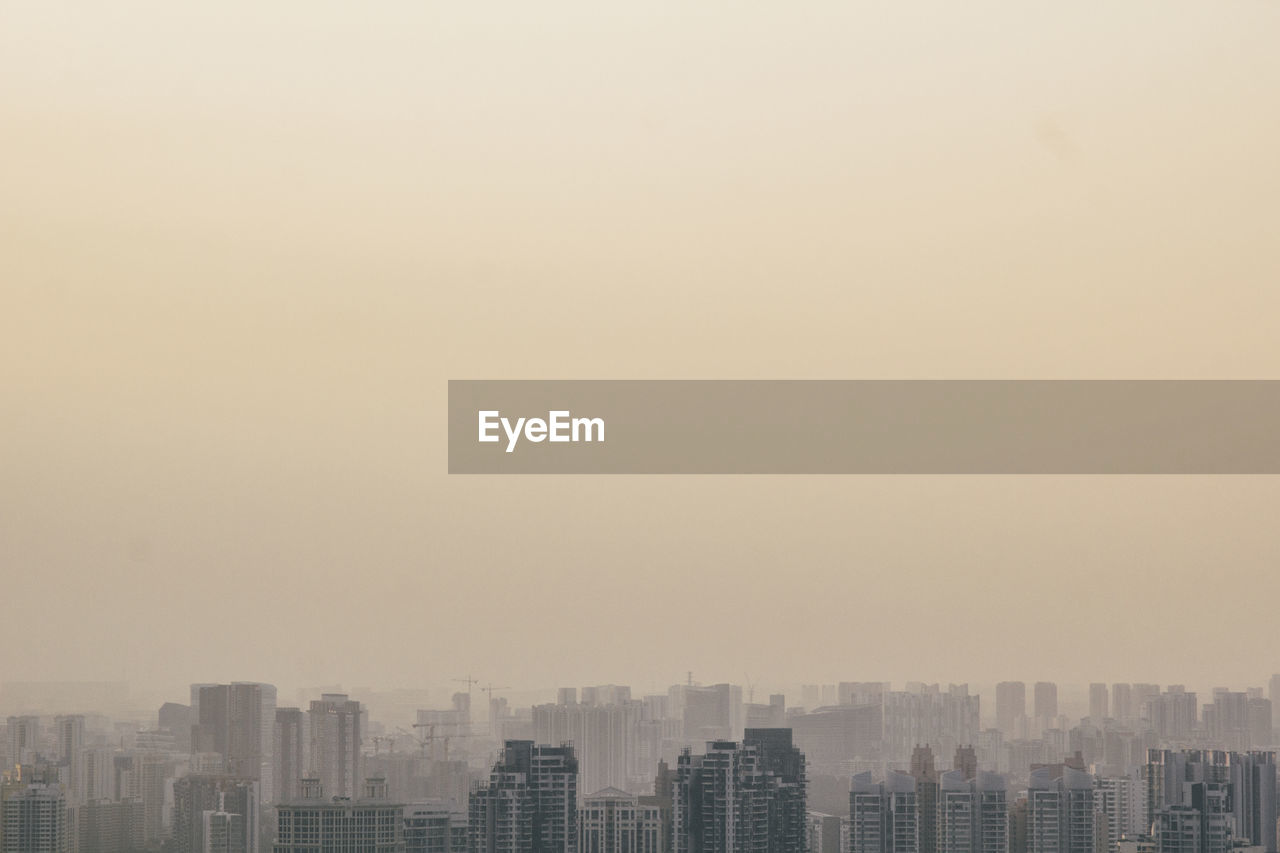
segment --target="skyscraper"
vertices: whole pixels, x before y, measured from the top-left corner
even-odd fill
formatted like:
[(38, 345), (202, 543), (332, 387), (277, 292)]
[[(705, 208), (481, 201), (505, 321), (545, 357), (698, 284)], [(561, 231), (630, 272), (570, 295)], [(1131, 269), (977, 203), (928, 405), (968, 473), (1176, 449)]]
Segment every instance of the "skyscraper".
[(804, 754), (793, 745), (791, 729), (785, 728), (751, 728), (744, 731), (743, 749), (757, 749), (761, 768), (765, 776), (766, 795), (768, 800), (767, 848), (770, 853), (806, 853), (807, 783)]
[(1126, 683), (1114, 683), (1112, 687), (1112, 706), (1111, 710), (1113, 718), (1123, 722), (1133, 718), (1133, 701), (1131, 685)]
[(1089, 689), (1089, 716), (1099, 725), (1103, 719), (1108, 718), (1108, 686), (1104, 683), (1091, 683)]
[(1094, 800), (1094, 780), (1090, 774), (1068, 767), (1053, 766), (1032, 771), (1028, 791), (1028, 850), (1032, 853), (1096, 853), (1097, 830)]
[(921, 850), (919, 836), (919, 808), (915, 778), (908, 774), (890, 770), (882, 783), (874, 783), (869, 772), (856, 775), (851, 779), (848, 853), (928, 853)]
[(937, 807), (937, 850), (947, 853), (1007, 853), (1009, 820), (1006, 783), (1002, 776), (985, 772), (976, 774), (974, 778), (967, 777), (962, 770), (944, 772), (940, 778)]
[(580, 770), (580, 791), (591, 792), (611, 787), (623, 789), (652, 776), (654, 767), (641, 767), (637, 755), (637, 735), (643, 703), (626, 700), (620, 704), (575, 704), (540, 705), (533, 708), (533, 737), (536, 743), (573, 743)]
[(26, 716), (12, 716), (7, 719), (8, 749), (8, 758), (11, 766), (33, 763), (38, 753), (40, 737), (39, 717), (31, 714)]
[(249, 682), (236, 682), (230, 684), (192, 685), (192, 694), (197, 697), (192, 734), (192, 750), (198, 753), (217, 753), (223, 757), (223, 770), (227, 775), (257, 780), (261, 783), (259, 793), (264, 802), (271, 802), (275, 796), (271, 778), (276, 689), (273, 685)]
[(301, 795), (300, 781), (307, 771), (306, 748), (309, 735), (305, 714), (299, 708), (277, 708), (275, 712), (272, 755), (273, 763), (272, 777), (276, 788), (275, 802), (288, 802)]
[(939, 778), (932, 749), (927, 745), (914, 747), (911, 760), (910, 771), (916, 782), (916, 787), (918, 810), (918, 834), (920, 851), (932, 851), (936, 850), (937, 837), (936, 833), (938, 786)]
[(744, 711), (740, 686), (723, 683), (711, 686), (695, 686), (677, 685), (674, 689), (679, 699), (685, 741), (714, 740), (718, 739), (731, 740), (741, 735)]
[[(142, 827), (143, 822), (142, 805), (140, 799), (132, 798), (118, 801), (99, 799), (88, 801), (74, 809), (77, 827), (77, 844), (80, 853), (132, 853), (143, 848)], [(68, 815), (68, 829), (73, 816), (70, 809)]]
[(363, 777), (363, 762), (361, 746), (361, 707), (359, 702), (352, 700), (345, 694), (322, 694), (322, 699), (311, 701), (309, 717), (310, 744), (309, 749), (310, 772), (318, 778), (325, 796), (354, 798), (360, 794)]
[(742, 745), (732, 741), (710, 741), (704, 755), (694, 755), (686, 749), (678, 759), (673, 820), (674, 848), (677, 853), (799, 853), (804, 850), (806, 798), (806, 786), (803, 755), (791, 745), (791, 732), (786, 729), (751, 729)]
[[(1276, 850), (1276, 768), (1274, 754), (1267, 752), (1242, 753), (1206, 750), (1179, 751), (1151, 749), (1143, 772), (1149, 820), (1162, 826), (1161, 831), (1169, 844), (1190, 832), (1191, 822), (1195, 821), (1200, 853), (1212, 853), (1224, 849), (1237, 839), (1272, 853)], [(1182, 845), (1192, 843), (1184, 839)]]
[(1024, 682), (1018, 681), (1008, 681), (997, 684), (996, 691), (996, 727), (1004, 733), (1007, 738), (1013, 738), (1018, 719), (1026, 716), (1026, 687)]
[(938, 747), (943, 755), (950, 755), (957, 745), (976, 742), (979, 731), (980, 696), (970, 694), (966, 684), (950, 684), (945, 690), (936, 684), (908, 684), (909, 690), (887, 692), (883, 699), (883, 745), (886, 758), (906, 762), (917, 744), (930, 744)]
[(469, 803), (469, 831), (473, 853), (577, 853), (579, 839), (577, 797), (578, 766), (572, 746), (542, 746), (526, 740), (509, 740), (490, 774), (489, 782), (472, 792)]
[(957, 748), (953, 761), (953, 769), (962, 772), (965, 779), (971, 780), (976, 778), (978, 771), (978, 761), (976, 751), (972, 745), (965, 745)]
[(3, 829), (3, 853), (69, 853), (70, 842), (67, 826), (67, 803), (60, 785), (33, 781), (20, 791), (11, 794), (4, 800), (2, 809)]
[(1185, 740), (1191, 736), (1198, 720), (1198, 711), (1197, 698), (1195, 692), (1187, 692), (1182, 685), (1170, 685), (1164, 693), (1146, 698), (1142, 711), (1150, 726), (1162, 740), (1173, 741)]
[(172, 837), (174, 853), (216, 853), (209, 845), (251, 853), (258, 851), (260, 820), (258, 782), (252, 779), (193, 774), (175, 780), (173, 787), (173, 818)]
[(193, 720), (190, 706), (166, 701), (160, 708), (158, 714), (158, 725), (160, 729), (169, 731), (175, 738), (175, 751), (182, 753), (189, 753), (193, 752), (191, 739)]
[(84, 777), (81, 768), (84, 747), (85, 719), (83, 715), (60, 715), (55, 718), (56, 758), (67, 767), (68, 777), (67, 791), (69, 805), (77, 805), (85, 801), (85, 793), (82, 787)]
[(1037, 682), (1034, 687), (1034, 716), (1037, 721), (1045, 721), (1058, 717), (1058, 705), (1057, 684), (1050, 682)]
[(1151, 823), (1147, 820), (1146, 801), (1141, 780), (1135, 777), (1100, 777), (1096, 781), (1095, 803), (1101, 820), (1105, 823), (1104, 827), (1108, 843), (1108, 849), (1114, 853), (1121, 838), (1134, 838), (1149, 831)]

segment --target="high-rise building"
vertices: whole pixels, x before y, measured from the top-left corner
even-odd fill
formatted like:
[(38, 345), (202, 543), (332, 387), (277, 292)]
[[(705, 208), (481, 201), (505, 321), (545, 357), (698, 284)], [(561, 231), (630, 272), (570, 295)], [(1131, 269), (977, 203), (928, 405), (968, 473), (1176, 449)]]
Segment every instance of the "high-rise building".
[(586, 797), (579, 813), (579, 850), (583, 853), (660, 853), (663, 849), (663, 820), (658, 805), (640, 805), (638, 797), (611, 787)]
[(641, 795), (638, 800), (639, 806), (656, 808), (661, 822), (660, 849), (663, 853), (670, 853), (673, 845), (673, 815), (675, 798), (676, 774), (665, 761), (659, 760), (653, 784), (653, 795)]
[(174, 853), (215, 853), (210, 844), (218, 845), (217, 850), (228, 848), (248, 853), (257, 853), (260, 826), (258, 780), (194, 774), (175, 780), (173, 787), (173, 818), (172, 837)]
[(1167, 842), (1172, 845), (1179, 834), (1189, 832), (1189, 821), (1198, 820), (1197, 837), (1201, 853), (1215, 853), (1230, 846), (1237, 840), (1271, 853), (1276, 850), (1276, 767), (1274, 754), (1269, 752), (1242, 753), (1204, 750), (1153, 750), (1149, 751), (1144, 776), (1148, 814), (1153, 824), (1159, 822)]
[(311, 774), (318, 778), (326, 796), (354, 798), (359, 795), (363, 778), (363, 761), (361, 745), (361, 704), (344, 694), (323, 694), (321, 699), (311, 701), (309, 717), (309, 761)]
[(1002, 776), (984, 772), (968, 778), (960, 769), (943, 773), (940, 779), (937, 806), (937, 846), (933, 849), (947, 853), (1007, 853), (1009, 821), (1006, 782)]
[[(533, 738), (536, 743), (573, 743), (579, 766), (579, 791), (586, 793), (607, 788), (631, 789), (652, 779), (656, 766), (648, 763), (641, 765), (638, 752), (638, 732), (642, 714), (643, 703), (628, 700), (621, 704), (580, 703), (555, 705), (540, 705), (533, 708)], [(589, 694), (594, 701), (596, 694), (584, 689), (584, 700)]]
[(850, 813), (848, 825), (848, 853), (928, 853), (921, 850), (919, 836), (919, 808), (915, 777), (905, 773), (889, 771), (882, 782), (873, 782), (871, 773), (865, 772), (854, 776), (851, 781), (850, 794)]
[(178, 703), (166, 702), (160, 708), (158, 714), (158, 727), (171, 733), (174, 737), (174, 747), (177, 752), (186, 754), (192, 752), (192, 732), (193, 720), (190, 706)]
[(273, 853), (403, 853), (406, 849), (405, 834), (405, 806), (387, 800), (385, 780), (371, 779), (365, 781), (356, 797), (335, 799), (327, 796), (318, 780), (308, 779), (303, 783), (300, 796), (292, 802), (279, 804), (276, 809), (277, 823)]
[(795, 743), (806, 755), (807, 767), (814, 773), (841, 776), (851, 760), (876, 760), (882, 757), (883, 708), (878, 704), (869, 705), (832, 707), (814, 712), (788, 717)]
[(192, 686), (192, 695), (198, 697), (194, 704), (198, 711), (192, 730), (192, 751), (200, 753), (217, 753), (223, 757), (223, 770), (227, 775), (260, 781), (260, 794), (264, 802), (272, 802), (275, 794), (271, 779), (274, 724), (277, 692), (274, 685), (248, 682)]
[(1146, 706), (1147, 700), (1154, 696), (1158, 696), (1161, 692), (1160, 685), (1152, 683), (1135, 683), (1131, 685), (1131, 690), (1133, 714), (1136, 717), (1140, 717)]
[(1112, 695), (1111, 710), (1113, 718), (1123, 722), (1134, 718), (1134, 712), (1132, 686), (1126, 683), (1114, 683), (1112, 687)]
[(1034, 687), (1034, 716), (1037, 721), (1052, 720), (1058, 716), (1058, 705), (1057, 684), (1050, 682), (1037, 682)]
[(936, 832), (938, 788), (939, 778), (932, 749), (926, 744), (914, 748), (911, 759), (910, 772), (916, 781), (918, 812), (918, 836), (921, 851), (932, 851), (936, 850), (937, 836)]
[(711, 686), (676, 685), (673, 689), (680, 709), (684, 740), (689, 741), (731, 740), (740, 737), (743, 728), (744, 712), (741, 687), (723, 683)]
[(117, 798), (137, 798), (142, 804), (142, 832), (144, 843), (148, 845), (160, 844), (164, 835), (164, 813), (168, 780), (174, 777), (175, 765), (170, 753), (142, 750), (135, 750), (128, 753), (113, 755), (114, 782), (112, 787)]
[(80, 714), (60, 715), (55, 718), (56, 758), (60, 761), (68, 764), (74, 760), (78, 751), (85, 746), (85, 716)]
[(976, 778), (978, 771), (978, 760), (975, 748), (971, 744), (957, 747), (953, 761), (953, 769), (962, 772), (965, 779), (971, 780)]
[(1013, 737), (1018, 720), (1026, 716), (1026, 686), (1024, 682), (1018, 681), (1009, 681), (996, 684), (996, 726), (1008, 739)]
[(1217, 688), (1213, 692), (1213, 702), (1204, 707), (1204, 726), (1211, 742), (1220, 747), (1230, 750), (1244, 750), (1249, 748), (1249, 719), (1248, 708), (1249, 698), (1246, 693)]
[[(74, 809), (77, 827), (77, 846), (80, 853), (133, 853), (144, 848), (142, 833), (143, 813), (141, 800), (134, 798), (117, 801), (105, 800), (91, 800)], [(71, 814), (69, 810), (67, 823), (70, 829)]]
[(57, 761), (66, 766), (67, 774), (65, 790), (68, 796), (69, 805), (77, 805), (85, 801), (85, 793), (80, 784), (83, 780), (80, 765), (85, 744), (85, 719), (84, 715), (60, 715), (55, 718), (55, 735), (56, 739), (55, 756)]
[(1145, 701), (1143, 713), (1153, 731), (1163, 740), (1170, 741), (1186, 740), (1191, 737), (1197, 725), (1198, 715), (1197, 697), (1195, 693), (1186, 691), (1182, 685), (1170, 685), (1164, 693), (1148, 697)]
[(883, 745), (886, 759), (897, 762), (906, 762), (916, 745), (927, 744), (936, 747), (941, 755), (950, 755), (958, 745), (976, 742), (979, 734), (980, 697), (969, 693), (967, 684), (949, 684), (945, 690), (936, 684), (912, 684), (908, 690), (885, 693), (883, 703)]
[(1097, 831), (1093, 777), (1086, 772), (1063, 766), (1051, 766), (1032, 771), (1027, 795), (1028, 803), (1027, 842), (1029, 853), (1096, 853)]
[(1201, 853), (1205, 850), (1204, 841), (1205, 827), (1201, 811), (1188, 806), (1175, 805), (1160, 809), (1153, 817), (1151, 829), (1151, 833), (1156, 853)]
[(712, 741), (703, 755), (693, 755), (688, 749), (681, 753), (677, 766), (673, 819), (674, 849), (678, 853), (800, 853), (805, 847), (806, 780), (803, 755), (791, 744), (791, 732), (786, 729), (751, 729), (741, 745), (732, 741)]
[(1091, 683), (1089, 689), (1089, 716), (1099, 725), (1103, 719), (1108, 718), (1108, 686), (1104, 683)]
[(839, 816), (810, 810), (807, 815), (808, 839), (808, 850), (812, 853), (842, 853), (846, 848), (841, 847), (842, 835), (842, 825), (846, 822)]
[(297, 798), (301, 793), (300, 782), (308, 770), (306, 753), (309, 731), (305, 714), (299, 708), (277, 708), (275, 712), (272, 755), (273, 765), (272, 777), (276, 788), (275, 801), (287, 802)]
[(1095, 803), (1106, 832), (1107, 846), (1110, 853), (1117, 853), (1120, 839), (1133, 839), (1148, 832), (1151, 823), (1147, 820), (1146, 801), (1142, 781), (1138, 777), (1123, 776), (1119, 777), (1101, 777), (1096, 780)]
[(109, 747), (96, 746), (81, 748), (76, 767), (76, 776), (70, 781), (75, 790), (80, 803), (86, 803), (94, 801), (115, 799), (117, 795), (114, 784), (114, 753)]
[(576, 853), (578, 848), (577, 763), (572, 746), (542, 746), (530, 741), (505, 741), (503, 753), (492, 769), (488, 784), (473, 790), (469, 803), (469, 835), (473, 853)]
[(69, 853), (70, 841), (67, 825), (67, 801), (61, 788), (57, 783), (33, 782), (4, 799), (1, 815), (3, 823), (2, 853)]
[(40, 723), (38, 715), (10, 716), (7, 721), (8, 749), (9, 766), (15, 766), (34, 763), (38, 757), (40, 740)]
[(785, 728), (753, 728), (744, 730), (743, 748), (758, 750), (760, 766), (765, 776), (768, 804), (767, 849), (771, 853), (806, 853), (807, 782), (805, 757), (801, 751), (793, 745), (791, 729)]
[(204, 811), (201, 817), (200, 850), (204, 853), (246, 853), (245, 838), (245, 819), (243, 815), (217, 810)]

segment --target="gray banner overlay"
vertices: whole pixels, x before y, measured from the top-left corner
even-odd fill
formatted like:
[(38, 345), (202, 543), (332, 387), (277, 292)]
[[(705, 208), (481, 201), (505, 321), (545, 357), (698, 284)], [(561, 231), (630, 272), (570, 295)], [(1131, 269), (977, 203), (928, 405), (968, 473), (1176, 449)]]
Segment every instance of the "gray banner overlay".
[[(892, 380), (888, 381), (622, 380), (450, 380), (449, 385), (449, 473), (458, 474), (1280, 474), (1280, 381), (1174, 381)], [(482, 412), (487, 420), (489, 441), (480, 441)]]

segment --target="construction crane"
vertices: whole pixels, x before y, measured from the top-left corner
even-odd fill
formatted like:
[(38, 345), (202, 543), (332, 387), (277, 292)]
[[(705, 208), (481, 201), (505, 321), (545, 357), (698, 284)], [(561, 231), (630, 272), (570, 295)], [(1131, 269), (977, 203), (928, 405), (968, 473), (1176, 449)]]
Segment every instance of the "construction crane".
[(489, 719), (489, 728), (490, 734), (497, 734), (496, 720), (493, 711), (493, 693), (496, 691), (512, 689), (507, 686), (500, 686), (496, 687), (491, 683), (487, 686), (481, 688), (481, 691), (487, 694), (488, 702), (486, 707)]
[(473, 678), (470, 674), (465, 678), (456, 678), (452, 681), (459, 683), (464, 683), (467, 685), (468, 707), (470, 709), (472, 687), (477, 684), (479, 684), (479, 680)]
[(443, 743), (443, 761), (448, 761), (448, 746), (451, 739), (457, 737), (472, 737), (471, 733), (457, 733), (450, 735), (435, 735), (436, 723), (413, 723), (413, 729), (425, 729), (428, 733), (415, 735), (421, 751), (421, 757), (427, 758), (428, 746), (432, 751), (432, 759), (435, 760), (434, 751), (434, 742), (440, 739)]
[(374, 747), (374, 754), (376, 757), (379, 753), (381, 744), (385, 742), (389, 744), (389, 754), (394, 754), (395, 740), (394, 735), (376, 735), (371, 737)]

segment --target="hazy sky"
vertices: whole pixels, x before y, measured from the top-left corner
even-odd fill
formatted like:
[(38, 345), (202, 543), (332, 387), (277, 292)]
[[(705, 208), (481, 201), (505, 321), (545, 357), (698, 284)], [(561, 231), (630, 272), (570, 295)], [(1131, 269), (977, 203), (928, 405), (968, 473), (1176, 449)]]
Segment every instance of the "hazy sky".
[(443, 685), (467, 672), (512, 687), (630, 681), (642, 692), (685, 678), (788, 684), (820, 680), (1142, 680), (1245, 687), (1280, 669), (1274, 614), (1280, 595), (1279, 481), (1273, 478), (950, 477), (450, 478), (444, 473), (447, 378), (1280, 378), (1280, 2), (594, 3), (0, 3), (0, 679), (120, 679), (177, 690), (188, 681), (254, 679), (303, 684)]

